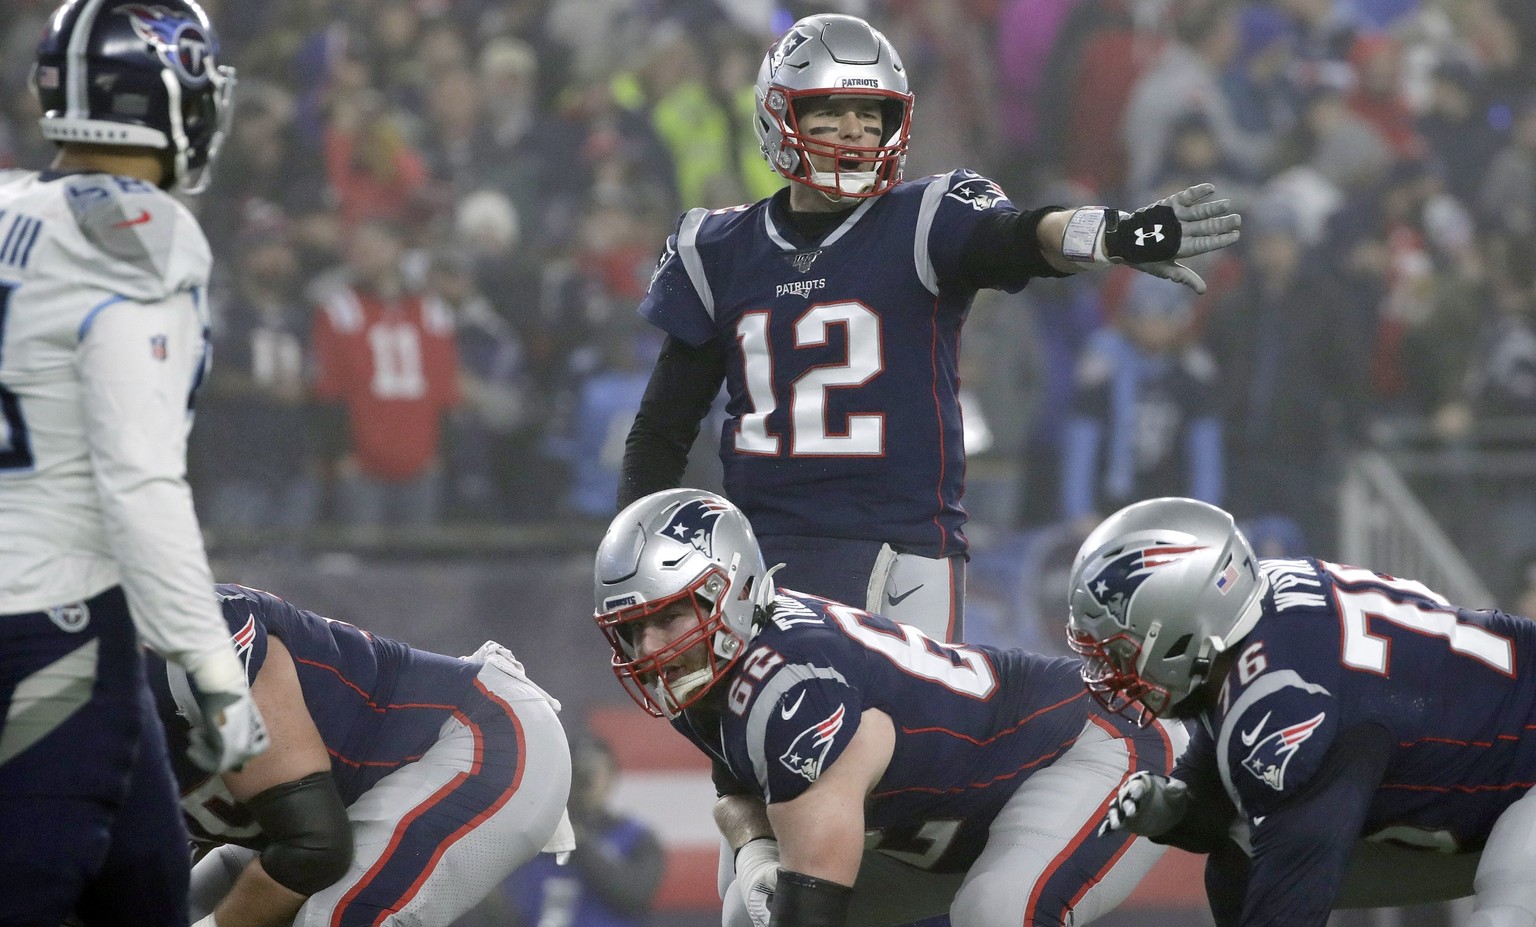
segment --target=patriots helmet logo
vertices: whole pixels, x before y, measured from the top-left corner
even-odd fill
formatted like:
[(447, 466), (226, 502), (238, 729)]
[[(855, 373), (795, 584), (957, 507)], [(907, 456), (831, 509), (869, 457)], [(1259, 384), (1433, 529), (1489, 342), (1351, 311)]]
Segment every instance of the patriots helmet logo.
[(148, 44), (162, 62), (175, 71), (185, 84), (192, 86), (205, 85), (209, 79), (208, 61), (213, 51), (212, 44), (200, 23), (163, 7), (144, 4), (128, 4), (115, 11), (127, 16), (136, 35)]
[(1277, 730), (1257, 743), (1242, 762), (1243, 767), (1276, 791), (1284, 790), (1286, 770), (1289, 763), (1305, 741), (1309, 739), (1325, 719), (1327, 713), (1321, 712), (1308, 720)]
[(798, 734), (779, 759), (786, 768), (812, 782), (819, 778), (828, 750), (843, 726), (846, 712), (845, 705), (839, 703), (832, 714)]
[(1171, 546), (1155, 543), (1142, 547), (1134, 547), (1123, 551), (1108, 562), (1086, 585), (1094, 600), (1123, 627), (1129, 627), (1126, 617), (1130, 602), (1137, 590), (1157, 568), (1181, 561), (1187, 555), (1204, 549), (1203, 546)]
[(786, 58), (797, 48), (809, 38), (796, 29), (784, 37), (773, 50), (770, 58), (769, 67), (770, 75), (775, 75)]
[(657, 534), (677, 542), (690, 545), (708, 557), (713, 558), (713, 538), (715, 526), (727, 507), (719, 501), (710, 499), (697, 499), (684, 504), (676, 510)]

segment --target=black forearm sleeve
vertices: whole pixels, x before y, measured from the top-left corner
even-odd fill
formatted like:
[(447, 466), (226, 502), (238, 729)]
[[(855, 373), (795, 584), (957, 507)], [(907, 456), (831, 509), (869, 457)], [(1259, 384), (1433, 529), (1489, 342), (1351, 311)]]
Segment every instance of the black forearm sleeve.
[(669, 335), (663, 345), (626, 442), (617, 501), (619, 509), (648, 494), (677, 486), (686, 468), (689, 452), (725, 377), (725, 357), (715, 339), (695, 347)]
[(994, 211), (985, 213), (967, 240), (962, 257), (959, 285), (972, 289), (992, 288), (1017, 289), (1033, 277), (1061, 277), (1069, 275), (1055, 269), (1046, 260), (1038, 239), (1038, 225), (1045, 215), (1066, 208), (1058, 206), (1046, 206), (1025, 213)]
[(329, 771), (323, 771), (266, 789), (245, 803), (255, 818), (267, 843), (261, 853), (262, 866), (273, 880), (299, 894), (312, 895), (337, 881), (346, 873), (353, 859), (353, 838), (345, 807)]
[(845, 927), (851, 902), (853, 888), (781, 868), (771, 906), (771, 920), (774, 927)]
[(1152, 840), (1157, 843), (1172, 846), (1197, 854), (1212, 853), (1229, 841), (1229, 834), (1237, 813), (1236, 807), (1227, 794), (1216, 769), (1202, 766), (1197, 769), (1180, 768), (1175, 771), (1189, 788), (1190, 799), (1186, 813), (1177, 825)]

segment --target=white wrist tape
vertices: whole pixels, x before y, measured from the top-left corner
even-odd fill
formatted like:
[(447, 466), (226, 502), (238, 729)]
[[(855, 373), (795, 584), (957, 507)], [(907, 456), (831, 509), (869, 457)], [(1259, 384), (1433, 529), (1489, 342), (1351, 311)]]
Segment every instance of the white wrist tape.
[(1103, 244), (1108, 211), (1105, 207), (1083, 207), (1074, 211), (1068, 219), (1062, 242), (1062, 252), (1066, 259), (1075, 263), (1090, 264), (1110, 263)]

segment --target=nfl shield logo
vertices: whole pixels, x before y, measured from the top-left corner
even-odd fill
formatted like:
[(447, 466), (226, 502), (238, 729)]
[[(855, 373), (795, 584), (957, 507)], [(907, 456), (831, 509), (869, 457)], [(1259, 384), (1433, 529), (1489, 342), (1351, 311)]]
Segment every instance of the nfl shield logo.
[(151, 346), (151, 353), (153, 358), (160, 361), (166, 360), (168, 356), (168, 338), (164, 335), (155, 335), (150, 338)]

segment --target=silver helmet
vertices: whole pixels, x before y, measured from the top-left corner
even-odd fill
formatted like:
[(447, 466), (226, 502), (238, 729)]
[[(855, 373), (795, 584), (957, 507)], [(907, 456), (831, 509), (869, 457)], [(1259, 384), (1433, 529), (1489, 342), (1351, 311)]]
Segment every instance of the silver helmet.
[(1208, 679), (1214, 659), (1242, 639), (1258, 620), (1269, 584), (1252, 547), (1225, 510), (1188, 498), (1159, 498), (1133, 504), (1108, 517), (1082, 542), (1070, 575), (1068, 636), (1072, 648), (1084, 657), (1081, 673), (1089, 690), (1110, 711), (1139, 710), (1142, 723), (1167, 714)]
[[(868, 198), (885, 192), (901, 180), (908, 149), (913, 97), (901, 59), (889, 41), (861, 18), (837, 14), (819, 14), (799, 20), (772, 46), (761, 65), (755, 89), (756, 105), (753, 123), (763, 154), (773, 168), (788, 179), (811, 187), (835, 200)], [(795, 106), (803, 100), (834, 95), (872, 96), (880, 100), (883, 117), (882, 143), (875, 147), (849, 146), (801, 134)], [(832, 158), (833, 170), (825, 173), (812, 167), (809, 153)], [(842, 165), (856, 161), (860, 170), (844, 170)]]
[[(684, 488), (653, 493), (627, 506), (611, 523), (597, 551), (595, 566), (595, 619), (613, 648), (612, 669), (633, 699), (657, 717), (674, 717), (722, 679), (743, 653), (756, 628), (758, 617), (773, 599), (774, 591), (758, 544), (746, 516), (728, 500), (711, 492)], [(683, 600), (693, 606), (695, 625), (662, 650), (645, 656), (638, 653), (640, 622)], [(679, 676), (668, 672), (668, 666), (701, 644), (707, 645), (703, 667)]]

